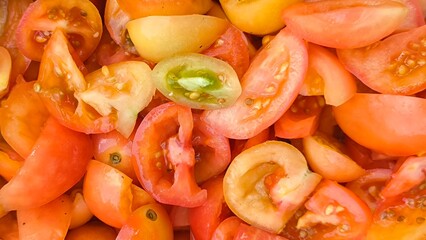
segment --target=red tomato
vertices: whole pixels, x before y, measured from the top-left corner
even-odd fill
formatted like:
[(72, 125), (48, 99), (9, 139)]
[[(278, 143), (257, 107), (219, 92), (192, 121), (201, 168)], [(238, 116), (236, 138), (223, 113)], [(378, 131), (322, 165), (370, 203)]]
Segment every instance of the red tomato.
[(61, 240), (65, 238), (71, 219), (72, 204), (68, 195), (63, 195), (46, 204), (39, 207), (17, 211), (17, 217), (19, 228), (19, 239), (25, 240), (40, 239)]
[[(95, 160), (89, 162), (84, 180), (83, 193), (86, 203), (91, 212), (99, 219), (109, 225), (118, 228), (122, 227), (132, 212), (132, 210), (136, 207), (134, 203), (136, 197), (132, 188), (132, 179), (131, 179), (123, 173), (108, 165)], [(139, 206), (145, 204), (155, 202), (147, 193), (141, 202), (137, 204)]]
[(157, 203), (152, 203), (140, 207), (133, 212), (127, 220), (124, 226), (120, 230), (116, 239), (117, 240), (126, 240), (130, 239), (135, 240), (149, 240), (153, 239), (160, 240), (173, 240), (173, 228), (168, 215), (166, 211), (163, 206)]
[(246, 139), (254, 136), (270, 126), (289, 108), (299, 92), (306, 74), (307, 64), (307, 51), (306, 46), (302, 39), (295, 36), (286, 28), (284, 28), (258, 53), (241, 80), (242, 92), (236, 103), (229, 107), (222, 109), (205, 111), (202, 117), (219, 133), (229, 138), (240, 139)]
[(243, 151), (251, 147), (264, 142), (268, 140), (276, 140), (272, 127), (269, 127), (253, 137), (243, 140), (233, 140), (232, 142), (232, 146), (231, 159), (233, 159), (239, 154)]
[(237, 217), (236, 216), (232, 216), (225, 219), (218, 225), (213, 233), (211, 240), (233, 240), (235, 236), (237, 233), (239, 225), (243, 223), (243, 221)]
[(170, 210), (169, 212), (169, 216), (173, 227), (175, 231), (188, 230), (189, 230), (189, 218), (188, 214), (189, 212), (189, 208), (173, 205), (172, 205)]
[(194, 149), (196, 162), (194, 168), (195, 180), (199, 183), (207, 180), (222, 173), (228, 166), (231, 160), (231, 152), (229, 142), (227, 138), (218, 134), (204, 121), (200, 118), (200, 114), (193, 114), (193, 118), (192, 145)]
[(426, 140), (426, 122), (417, 120), (426, 116), (426, 100), (421, 98), (413, 97), (382, 94), (367, 94), (357, 93), (355, 96), (345, 103), (333, 109), (336, 120), (342, 130), (352, 139), (362, 145), (375, 151), (387, 154), (393, 156), (404, 156), (426, 153), (426, 147), (424, 143)]
[(324, 0), (326, 1), (303, 2), (294, 4), (283, 10), (283, 18), (287, 26), (298, 36), (310, 42), (327, 47), (338, 48), (354, 48), (366, 46), (375, 42), (392, 33), (399, 27), (406, 17), (408, 12), (407, 8), (402, 4), (397, 2), (384, 0), (373, 1), (367, 0), (347, 0), (343, 1), (335, 0)]
[(19, 49), (25, 56), (33, 60), (37, 61), (41, 60), (44, 48), (55, 29), (60, 29), (66, 32), (66, 36), (82, 61), (86, 60), (93, 52), (101, 39), (102, 33), (102, 20), (96, 7), (88, 0), (72, 0), (66, 1), (44, 0), (37, 0), (29, 6), (20, 20), (16, 33), (16, 42)]
[(250, 59), (250, 54), (249, 50), (248, 41), (244, 33), (233, 25), (229, 25), (228, 29), (207, 49), (202, 52), (203, 54), (218, 58), (225, 61), (231, 65), (234, 69), (240, 79), (241, 79), (244, 74), (249, 67)]
[(346, 188), (330, 180), (324, 180), (317, 188), (313, 195), (305, 204), (308, 211), (298, 219), (297, 228), (304, 232), (303, 234), (310, 239), (331, 239), (335, 240), (340, 239), (362, 239), (364, 238), (371, 223), (372, 219), (371, 213), (367, 205), (352, 192)]
[(321, 112), (324, 105), (324, 99), (321, 97), (310, 96), (312, 97), (303, 96), (299, 95), (288, 110), (274, 123), (275, 136), (288, 139), (301, 138), (306, 137), (313, 134), (317, 129)]
[(16, 212), (11, 212), (6, 215), (1, 217), (0, 218), (0, 238), (4, 240), (18, 240), (19, 238), (19, 233), (17, 220), (16, 216)]
[(208, 196), (206, 201), (200, 206), (193, 208), (189, 208), (189, 220), (191, 231), (196, 240), (210, 240), (212, 237), (215, 230), (218, 226), (225, 218), (229, 217), (232, 213), (227, 206), (224, 198), (223, 189), (223, 176), (217, 176), (219, 177), (213, 178), (202, 184), (203, 189), (206, 189)]
[(396, 0), (398, 1), (404, 4), (405, 4), (408, 9), (408, 13), (406, 19), (402, 23), (397, 30), (398, 31), (405, 31), (414, 28), (419, 27), (425, 24), (425, 17), (423, 13), (421, 4), (419, 0)]
[(100, 240), (115, 240), (117, 235), (116, 230), (113, 228), (101, 222), (97, 221), (91, 221), (77, 228), (73, 229), (69, 231), (68, 232), (65, 238), (65, 240), (95, 240), (93, 239)]
[(151, 110), (142, 121), (137, 130), (133, 142), (132, 151), (135, 157), (133, 164), (138, 178), (143, 187), (158, 201), (162, 203), (176, 205), (186, 207), (194, 207), (199, 206), (206, 200), (207, 196), (206, 190), (202, 190), (197, 184), (194, 176), (195, 152), (192, 143), (193, 120), (191, 109), (171, 102), (163, 104)]
[(82, 226), (86, 223), (91, 219), (92, 219), (93, 215), (89, 208), (88, 207), (84, 198), (82, 189), (83, 188), (80, 187), (73, 189), (70, 194), (70, 197), (72, 201), (72, 205), (71, 220), (70, 224), (69, 229), (71, 229)]
[(249, 225), (244, 223), (241, 223), (236, 230), (236, 231), (235, 235), (233, 239), (236, 240), (255, 239), (268, 240), (288, 240), (285, 237), (271, 233), (255, 227)]
[(422, 41), (423, 37), (426, 33), (426, 26), (421, 26), (408, 31), (395, 34), (367, 47), (357, 49), (337, 50), (338, 57), (348, 70), (352, 73), (368, 87), (378, 92), (390, 94), (411, 95), (426, 89), (425, 58), (422, 54), (424, 50)]
[(36, 92), (34, 92), (34, 82), (27, 82), (20, 76), (17, 81), (17, 85), (12, 89), (7, 98), (0, 107), (0, 128), (2, 136), (5, 140), (21, 157), (25, 158), (30, 154), (35, 143), (49, 115), (48, 111), (44, 106), (42, 101)]
[(54, 118), (50, 117), (47, 121), (32, 149), (31, 153), (25, 160), (24, 164), (20, 169), (16, 176), (0, 189), (0, 209), (7, 211), (18, 209), (25, 209), (38, 207), (55, 199), (68, 190), (74, 185), (83, 177), (87, 163), (93, 154), (92, 149), (92, 143), (90, 137), (84, 134), (73, 131), (61, 125)]

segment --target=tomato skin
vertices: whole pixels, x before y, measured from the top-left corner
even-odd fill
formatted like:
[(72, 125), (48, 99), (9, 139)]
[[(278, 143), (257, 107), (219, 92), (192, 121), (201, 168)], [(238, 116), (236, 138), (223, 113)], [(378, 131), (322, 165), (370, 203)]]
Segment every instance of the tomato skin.
[(190, 108), (171, 102), (161, 105), (151, 110), (144, 118), (136, 131), (132, 148), (132, 152), (135, 157), (133, 164), (137, 177), (144, 188), (148, 192), (158, 201), (162, 203), (176, 205), (186, 207), (194, 207), (199, 206), (206, 200), (207, 196), (206, 190), (202, 190), (197, 184), (194, 176), (195, 154), (191, 141), (191, 135), (193, 127), (192, 113)]
[(421, 1), (417, 0), (397, 0), (400, 2), (404, 4), (405, 4), (409, 11), (405, 20), (399, 27), (397, 30), (397, 32), (401, 31), (405, 31), (414, 28), (419, 27), (425, 24), (425, 17), (422, 10)]
[(72, 205), (71, 220), (69, 227), (69, 229), (71, 229), (79, 227), (90, 221), (91, 218), (92, 220), (93, 215), (89, 208), (88, 207), (84, 198), (82, 189), (80, 188), (76, 188), (72, 190), (70, 194), (69, 194), (72, 201)]
[[(421, 26), (410, 30), (395, 34), (364, 48), (338, 50), (337, 53), (340, 60), (346, 68), (368, 87), (378, 92), (387, 94), (410, 95), (426, 89), (425, 71), (426, 67), (422, 63), (424, 58), (421, 54), (423, 47), (419, 47), (420, 42), (426, 32), (426, 26)], [(371, 66), (366, 68), (363, 66)]]
[(19, 226), (19, 239), (25, 240), (40, 239), (45, 239), (60, 240), (65, 238), (71, 219), (72, 204), (68, 195), (61, 195), (60, 197), (46, 204), (39, 207), (23, 210), (17, 210), (17, 218)]
[(229, 138), (238, 139), (247, 139), (254, 136), (273, 124), (291, 105), (297, 96), (303, 83), (305, 77), (307, 66), (307, 50), (304, 41), (296, 36), (285, 27), (258, 53), (251, 63), (249, 68), (241, 80), (242, 92), (236, 103), (229, 107), (223, 109), (204, 111), (202, 118), (221, 134)]
[(73, 131), (61, 125), (54, 118), (50, 117), (47, 121), (34, 146), (31, 153), (25, 160), (25, 162), (15, 177), (10, 180), (4, 187), (0, 189), (0, 207), (7, 211), (18, 209), (25, 209), (37, 207), (47, 203), (58, 197), (69, 189), (79, 181), (84, 175), (86, 166), (93, 153), (93, 147), (92, 142), (89, 136), (84, 134)]
[(333, 112), (337, 122), (342, 130), (352, 139), (362, 145), (373, 150), (393, 156), (405, 156), (425, 153), (426, 149), (424, 143), (426, 135), (426, 124), (422, 121), (416, 121), (426, 115), (425, 99), (415, 97), (381, 94), (367, 94), (357, 93), (353, 98), (338, 107), (334, 107)]
[(11, 212), (6, 215), (1, 217), (0, 218), (0, 238), (4, 239), (5, 240), (18, 240), (19, 238), (19, 232), (17, 219), (16, 214), (16, 212)]
[(127, 220), (124, 226), (120, 230), (116, 239), (119, 240), (125, 240), (129, 239), (136, 240), (147, 240), (151, 239), (166, 240), (173, 240), (173, 228), (167, 213), (163, 206), (158, 203), (152, 203), (140, 207), (133, 212)]
[(238, 230), (239, 225), (243, 223), (243, 221), (237, 217), (236, 216), (232, 216), (227, 218), (220, 222), (220, 224), (216, 227), (215, 231), (214, 231), (211, 239), (214, 240), (233, 240)]
[(65, 238), (65, 240), (91, 240), (95, 239), (100, 240), (115, 240), (117, 235), (116, 230), (113, 228), (101, 222), (97, 221), (91, 221), (77, 228), (69, 230)]
[[(333, 48), (354, 48), (366, 46), (379, 40), (395, 31), (404, 20), (407, 15), (408, 11), (404, 4), (382, 0), (377, 1), (359, 0), (347, 0), (343, 1), (329, 0), (324, 1), (304, 2), (294, 4), (285, 9), (282, 14), (284, 20), (287, 26), (298, 36), (310, 42), (320, 45)], [(386, 22), (382, 21), (386, 18)], [(329, 28), (332, 24), (333, 28)]]
[(266, 231), (244, 223), (240, 223), (235, 234), (234, 239), (237, 240), (253, 239), (272, 240), (288, 240), (285, 237), (271, 233)]
[(99, 42), (102, 35), (102, 20), (96, 7), (88, 0), (75, 0), (59, 2), (52, 0), (37, 0), (28, 7), (21, 19), (17, 28), (16, 35), (17, 46), (24, 56), (36, 61), (40, 61), (42, 57), (44, 47), (48, 41), (50, 35), (57, 27), (67, 32), (71, 43), (82, 61), (86, 60), (93, 52)]

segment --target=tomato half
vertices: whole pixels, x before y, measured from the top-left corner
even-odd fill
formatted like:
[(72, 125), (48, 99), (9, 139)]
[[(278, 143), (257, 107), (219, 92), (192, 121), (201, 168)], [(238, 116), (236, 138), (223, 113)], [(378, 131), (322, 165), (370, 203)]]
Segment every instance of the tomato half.
[(403, 96), (382, 94), (368, 94), (358, 93), (345, 103), (333, 109), (336, 120), (342, 130), (352, 139), (362, 145), (375, 151), (393, 156), (404, 156), (420, 154), (426, 152), (426, 146), (423, 144), (426, 140), (426, 123), (418, 120), (426, 116), (426, 100), (421, 98), (407, 96)]
[(59, 28), (64, 31), (72, 46), (82, 61), (86, 59), (92, 54), (100, 40), (102, 35), (102, 20), (96, 7), (88, 0), (72, 0), (66, 1), (44, 0), (37, 0), (29, 6), (20, 20), (16, 33), (16, 39), (19, 50), (27, 57), (33, 60), (37, 61), (41, 60), (44, 48), (55, 29)]
[(285, 227), (286, 223), (303, 203), (321, 180), (321, 176), (315, 173), (309, 171), (305, 158), (300, 151), (291, 145), (284, 142), (276, 141), (268, 141), (254, 146), (242, 152), (236, 156), (229, 166), (225, 174), (223, 190), (226, 202), (233, 213), (249, 224), (271, 232), (278, 233)]
[(186, 106), (197, 109), (212, 109), (223, 108), (232, 105), (241, 94), (241, 86), (237, 75), (234, 69), (225, 61), (201, 54), (192, 53), (180, 54), (162, 60), (154, 67), (152, 76), (157, 89), (165, 96), (173, 101)]
[(75, 185), (84, 175), (87, 163), (92, 156), (93, 152), (91, 138), (87, 135), (73, 131), (63, 126), (53, 118), (51, 116), (47, 121), (32, 149), (31, 153), (26, 159), (16, 176), (0, 189), (0, 210), (8, 211), (18, 209), (26, 209), (38, 207), (55, 199)]
[(194, 176), (195, 152), (192, 143), (193, 117), (190, 108), (186, 107), (170, 102), (161, 105), (151, 110), (142, 121), (135, 134), (132, 148), (132, 152), (135, 157), (133, 164), (137, 177), (144, 188), (158, 201), (162, 203), (176, 205), (186, 207), (193, 207), (200, 206), (207, 198), (207, 191), (200, 188), (197, 184)]
[(306, 72), (308, 59), (306, 46), (303, 40), (297, 37), (285, 27), (258, 53), (251, 63), (249, 68), (241, 80), (242, 92), (240, 96), (232, 106), (222, 109), (205, 111), (202, 117), (215, 129), (221, 134), (229, 138), (238, 139), (247, 139), (254, 136), (270, 126), (288, 109), (296, 98), (299, 92), (304, 80)]
[(284, 20), (287, 26), (298, 36), (310, 42), (327, 47), (338, 48), (353, 48), (366, 46), (379, 40), (395, 31), (406, 18), (408, 11), (404, 4), (393, 1), (381, 0), (376, 1), (362, 0), (347, 0), (343, 1), (335, 0), (326, 0), (324, 1), (303, 2), (294, 4), (285, 9), (282, 14)]
[(410, 95), (426, 89), (425, 70), (426, 58), (421, 54), (424, 52), (423, 41), (426, 31), (426, 26), (422, 26), (401, 33), (395, 34), (364, 48), (341, 50), (337, 51), (339, 58), (346, 68), (367, 86), (376, 91), (383, 93), (391, 94)]
[(335, 182), (329, 180), (325, 180), (318, 185), (313, 195), (305, 204), (308, 211), (298, 219), (297, 228), (304, 232), (304, 235), (310, 239), (316, 239), (320, 240), (328, 239), (332, 240), (357, 239), (361, 239), (365, 238), (368, 229), (372, 221), (372, 216), (368, 206), (351, 191)]

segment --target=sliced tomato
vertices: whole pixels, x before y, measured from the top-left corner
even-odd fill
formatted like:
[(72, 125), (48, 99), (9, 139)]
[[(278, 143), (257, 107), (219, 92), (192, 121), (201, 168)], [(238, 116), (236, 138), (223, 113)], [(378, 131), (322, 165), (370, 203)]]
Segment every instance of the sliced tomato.
[(16, 212), (11, 212), (6, 215), (1, 217), (0, 218), (0, 238), (4, 239), (5, 240), (18, 240), (19, 238), (19, 233), (18, 224), (16, 216)]
[(91, 220), (93, 216), (93, 214), (88, 207), (83, 195), (83, 192), (82, 187), (77, 187), (71, 191), (70, 196), (72, 203), (71, 221), (69, 227), (69, 229), (73, 229), (81, 226), (85, 224)]
[(337, 139), (317, 131), (315, 134), (303, 138), (303, 147), (305, 155), (309, 165), (313, 170), (315, 172), (319, 174), (326, 179), (327, 179), (339, 182), (347, 182), (355, 180), (365, 174), (365, 170), (361, 167), (347, 155), (343, 152), (344, 146)]
[(11, 211), (9, 210), (36, 208), (49, 202), (57, 198), (68, 190), (78, 182), (84, 175), (87, 163), (93, 154), (91, 138), (87, 135), (73, 131), (63, 126), (53, 118), (51, 116), (47, 121), (32, 149), (31, 153), (26, 159), (16, 176), (0, 189), (0, 210)]
[(300, 151), (291, 145), (284, 142), (276, 141), (266, 141), (266, 142), (256, 145), (242, 152), (236, 156), (229, 166), (225, 174), (223, 190), (226, 202), (233, 213), (249, 224), (274, 233), (279, 233), (285, 227), (286, 223), (303, 203), (321, 180), (321, 176), (315, 173), (309, 171), (305, 158)]
[(201, 54), (195, 53), (188, 53), (186, 54), (179, 54), (162, 60), (154, 67), (152, 76), (156, 87), (163, 95), (173, 101), (186, 106), (197, 109), (214, 109), (223, 108), (232, 105), (241, 94), (241, 86), (237, 75), (234, 69), (229, 64), (222, 60)]
[(142, 200), (135, 204), (135, 200), (138, 196), (134, 192), (132, 185), (132, 180), (128, 176), (107, 164), (95, 160), (91, 160), (88, 165), (86, 174), (84, 179), (83, 194), (87, 205), (93, 215), (105, 223), (116, 228), (121, 228), (125, 223), (127, 219), (131, 214), (133, 210), (142, 205), (155, 202), (146, 192)]
[(309, 60), (308, 69), (308, 73), (300, 93), (302, 95), (323, 95), (327, 104), (337, 106), (343, 103), (352, 97), (357, 91), (356, 81), (352, 74), (345, 69), (343, 65), (332, 52), (320, 46), (313, 44), (309, 44), (308, 47)]
[(403, 96), (382, 94), (369, 94), (357, 93), (355, 96), (345, 103), (333, 109), (336, 120), (342, 130), (352, 139), (362, 145), (375, 151), (393, 156), (405, 156), (426, 153), (426, 147), (424, 143), (426, 140), (426, 123), (418, 120), (426, 116), (426, 100), (421, 98), (407, 96)]
[(275, 136), (288, 139), (301, 138), (309, 136), (313, 134), (317, 129), (319, 123), (320, 115), (324, 106), (324, 100), (322, 97), (308, 96), (303, 96), (299, 95), (288, 110), (274, 123)]
[(219, 176), (209, 180), (202, 184), (202, 188), (207, 190), (208, 197), (206, 201), (200, 206), (193, 208), (189, 208), (189, 220), (191, 232), (196, 240), (209, 240), (213, 237), (214, 232), (220, 223), (221, 222), (232, 214), (231, 210), (227, 206), (224, 198), (223, 187), (223, 176)]
[(283, 18), (287, 26), (298, 36), (310, 42), (327, 47), (338, 48), (354, 48), (366, 46), (375, 42), (387, 36), (396, 30), (406, 18), (408, 11), (404, 4), (393, 1), (381, 0), (376, 1), (362, 0), (347, 0), (343, 1), (335, 0), (328, 0), (324, 1), (303, 2), (294, 4), (285, 9), (282, 13)]
[(0, 47), (0, 99), (8, 92), (9, 84), (9, 80), (12, 68), (12, 60), (10, 55), (7, 49), (1, 46)]
[(270, 240), (287, 240), (287, 238), (261, 229), (244, 223), (241, 223), (236, 230), (236, 231), (235, 235), (233, 239), (236, 240), (255, 239)]
[(116, 239), (117, 240), (125, 240), (129, 239), (136, 240), (155, 239), (162, 240), (173, 240), (173, 228), (166, 210), (164, 208), (161, 204), (157, 203), (152, 203), (140, 207), (135, 210), (130, 216), (127, 220), (125, 224), (120, 230)]
[(420, 0), (396, 0), (406, 5), (408, 12), (407, 16), (405, 20), (399, 27), (396, 31), (404, 31), (424, 25), (425, 25), (425, 17), (422, 9), (421, 2)]
[(229, 107), (222, 109), (205, 111), (202, 117), (214, 128), (221, 134), (229, 138), (238, 139), (247, 139), (254, 136), (270, 126), (290, 107), (300, 91), (306, 72), (308, 59), (306, 46), (302, 39), (298, 38), (285, 27), (258, 53), (241, 80), (242, 92), (236, 103)]
[(176, 205), (186, 207), (193, 207), (200, 206), (207, 198), (207, 191), (200, 188), (196, 183), (194, 174), (195, 156), (195, 152), (192, 143), (193, 117), (190, 108), (186, 107), (170, 102), (161, 105), (151, 110), (144, 118), (136, 131), (132, 147), (132, 152), (135, 157), (133, 164), (137, 177), (144, 188), (158, 201), (162, 203)]
[(38, 94), (34, 91), (35, 81), (27, 82), (21, 77), (17, 78), (17, 83), (13, 88), (6, 99), (2, 102), (0, 110), (0, 125), (1, 135), (5, 140), (22, 158), (26, 158), (30, 154), (35, 143), (49, 115), (49, 114)]
[(239, 154), (243, 151), (251, 147), (264, 142), (268, 140), (276, 140), (272, 127), (269, 127), (253, 137), (252, 137), (248, 139), (237, 140), (233, 140), (231, 143), (232, 146), (231, 159), (233, 159)]
[(224, 60), (232, 66), (236, 72), (239, 78), (241, 78), (247, 70), (249, 66), (250, 60), (250, 53), (248, 40), (243, 32), (231, 24), (223, 34), (208, 48), (201, 53), (206, 55), (215, 57)]
[(167, 212), (169, 212), (169, 216), (174, 230), (177, 231), (184, 231), (189, 230), (189, 218), (188, 214), (190, 208), (183, 207), (174, 205), (172, 205), (170, 210)]
[(22, 161), (17, 161), (10, 158), (8, 154), (2, 151), (0, 151), (0, 176), (4, 178), (6, 181), (10, 181), (18, 172), (21, 167), (22, 167), (23, 163)]
[(239, 225), (244, 222), (236, 216), (232, 216), (225, 219), (218, 225), (213, 233), (211, 240), (233, 240), (238, 230)]
[(116, 230), (112, 227), (105, 224), (99, 221), (91, 221), (84, 225), (74, 229), (71, 229), (67, 234), (65, 240), (91, 240), (95, 239), (100, 240), (115, 240), (117, 236)]
[(177, 4), (174, 0), (159, 1), (139, 0), (134, 0), (130, 1), (124, 0), (117, 0), (120, 7), (134, 19), (154, 15), (177, 15), (200, 14), (204, 14), (212, 7), (213, 1), (211, 0), (188, 0), (182, 1)]
[(71, 218), (72, 205), (71, 200), (68, 195), (61, 195), (61, 196), (50, 202), (39, 207), (17, 211), (17, 218), (19, 226), (19, 239), (27, 240), (34, 239), (44, 239), (59, 240), (64, 239), (67, 233)]
[(82, 61), (86, 60), (93, 52), (96, 48), (102, 36), (102, 20), (96, 7), (88, 0), (77, 0), (63, 1), (59, 2), (54, 0), (37, 0), (28, 7), (20, 20), (16, 33), (16, 39), (19, 50), (27, 57), (33, 60), (37, 61), (41, 60), (44, 48), (51, 36), (54, 30), (58, 28), (66, 32), (66, 35), (79, 57)]
[(361, 239), (365, 238), (368, 229), (372, 221), (372, 215), (367, 205), (351, 191), (335, 182), (328, 180), (323, 180), (318, 186), (312, 197), (304, 204), (308, 211), (298, 219), (297, 228), (304, 232), (304, 235), (310, 239), (330, 239), (334, 240), (341, 239)]
[(364, 48), (340, 50), (337, 51), (339, 58), (346, 68), (367, 86), (372, 89), (381, 93), (407, 95), (411, 95), (426, 89), (425, 71), (426, 67), (425, 64), (426, 58), (421, 54), (424, 52), (423, 41), (426, 30), (426, 26), (422, 26), (401, 33), (395, 34)]

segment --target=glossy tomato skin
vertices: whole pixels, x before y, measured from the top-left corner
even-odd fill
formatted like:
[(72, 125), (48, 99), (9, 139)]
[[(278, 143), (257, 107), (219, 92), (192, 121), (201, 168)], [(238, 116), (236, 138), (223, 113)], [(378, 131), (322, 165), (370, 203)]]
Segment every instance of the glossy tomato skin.
[(82, 61), (86, 60), (93, 52), (99, 42), (102, 35), (102, 20), (96, 7), (88, 0), (80, 0), (64, 1), (60, 2), (52, 0), (38, 0), (31, 4), (26, 10), (19, 23), (16, 34), (17, 45), (21, 52), (27, 57), (36, 61), (40, 61), (42, 56), (44, 47), (48, 41), (52, 33), (56, 28), (60, 28), (67, 33), (71, 45), (75, 48), (78, 55)]
[[(422, 53), (424, 48), (421, 42), (426, 32), (426, 26), (421, 26), (416, 28), (390, 36), (369, 46), (363, 48), (340, 50), (337, 51), (338, 56), (344, 66), (368, 87), (378, 92), (387, 94), (410, 95), (426, 89), (425, 73), (424, 69), (426, 68), (423, 63), (425, 59)], [(363, 66), (371, 66), (366, 68)]]
[(158, 201), (162, 203), (176, 205), (186, 207), (194, 207), (199, 206), (207, 199), (207, 192), (199, 187), (196, 182), (194, 176), (195, 152), (191, 142), (192, 141), (193, 119), (191, 109), (187, 107), (171, 102), (166, 103), (154, 108), (144, 118), (136, 131), (132, 147), (132, 152), (135, 157), (133, 164), (136, 174), (142, 186)]
[(229, 107), (223, 109), (207, 111), (204, 112), (202, 118), (220, 133), (229, 138), (238, 139), (246, 139), (252, 137), (273, 124), (291, 105), (297, 96), (302, 86), (305, 76), (308, 62), (307, 53), (307, 49), (304, 41), (296, 36), (285, 27), (271, 40), (267, 46), (263, 47), (252, 61), (249, 68), (246, 72), (241, 80), (242, 92), (236, 103)]
[(117, 235), (117, 233), (115, 229), (99, 221), (91, 221), (77, 228), (73, 229), (69, 231), (68, 232), (65, 238), (65, 240), (90, 240), (94, 239), (101, 240), (115, 240)]
[(82, 178), (85, 172), (86, 166), (93, 153), (93, 147), (92, 142), (89, 136), (84, 134), (73, 131), (61, 125), (54, 118), (50, 117), (47, 121), (36, 142), (29, 156), (25, 159), (25, 163), (15, 177), (8, 182), (4, 187), (0, 189), (0, 208), (7, 211), (19, 209), (25, 209), (37, 207), (47, 203), (55, 199), (68, 190)]

